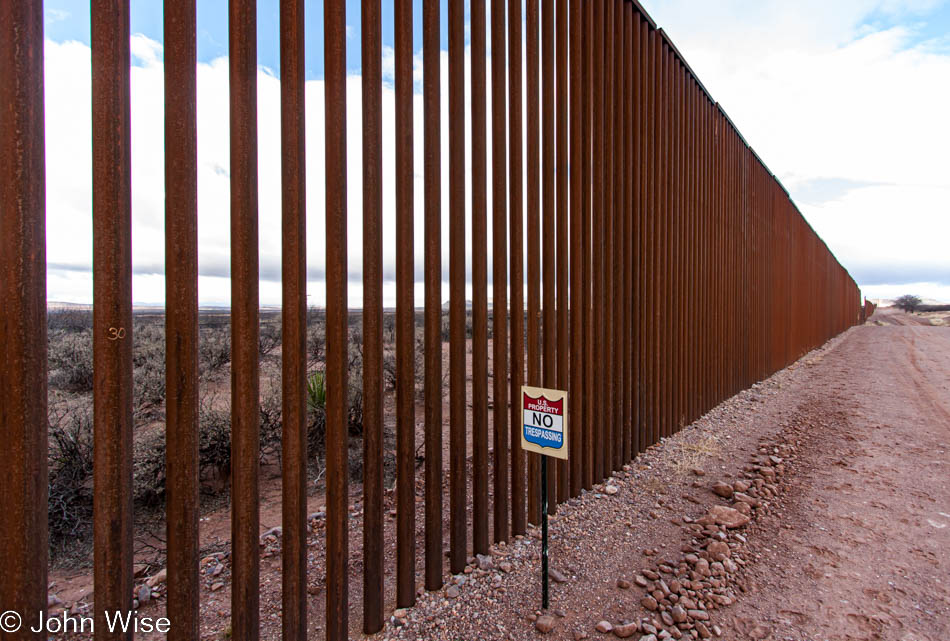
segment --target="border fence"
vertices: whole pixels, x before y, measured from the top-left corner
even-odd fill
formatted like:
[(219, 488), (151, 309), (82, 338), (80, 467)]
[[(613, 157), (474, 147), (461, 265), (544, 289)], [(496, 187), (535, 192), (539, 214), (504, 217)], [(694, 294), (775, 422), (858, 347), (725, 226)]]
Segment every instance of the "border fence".
[[(520, 450), (518, 393), (522, 383), (569, 390), (570, 460), (548, 467), (549, 510), (611, 474), (650, 445), (863, 319), (858, 288), (671, 42), (637, 3), (626, 0), (491, 0), (491, 22), (486, 24), (486, 0), (470, 0), (470, 36), (466, 36), (463, 1), (423, 1), (424, 247), (413, 247), (413, 14), (410, 0), (395, 0), (397, 372), (396, 605), (413, 605), (420, 562), (428, 591), (443, 586), (443, 519), (448, 523), (448, 571), (462, 572), (467, 556), (523, 532), (540, 518), (538, 458)], [(5, 458), (0, 475), (0, 604), (34, 618), (47, 607), (47, 407), (43, 3), (0, 1), (0, 426)], [(385, 621), (383, 522), (381, 0), (362, 1), (362, 176), (347, 175), (345, 0), (324, 0), (327, 339), (326, 636), (347, 639), (350, 549), (348, 537), (347, 324), (347, 219), (363, 217), (364, 450), (362, 568), (363, 630), (377, 632)], [(132, 359), (129, 0), (92, 0), (95, 484), (94, 557), (96, 639), (127, 638), (107, 631), (103, 613), (132, 608)], [(196, 77), (196, 0), (164, 3), (166, 246), (168, 617), (174, 622), (169, 639), (199, 638)], [(229, 2), (232, 343), (232, 636), (250, 641), (259, 637), (259, 442), (256, 13), (255, 0)], [(303, 0), (280, 0), (283, 335), (283, 639), (307, 637), (306, 228)], [(416, 559), (413, 373), (413, 260), (424, 253), (424, 559)], [(448, 416), (442, 416), (441, 304), (441, 190), (447, 189), (450, 298)], [(471, 242), (473, 398), (466, 393), (466, 243)], [(441, 180), (441, 92), (448, 95), (448, 181)], [(487, 252), (492, 259), (492, 374), (488, 369)], [(439, 63), (443, 18), (448, 32), (448, 84), (442, 87)], [(362, 180), (363, 211), (347, 209), (346, 186)], [(471, 108), (471, 147), (464, 138), (466, 104)], [(442, 461), (443, 425), (448, 423), (449, 462)], [(471, 45), (472, 82), (465, 82), (464, 58)], [(10, 639), (42, 638), (25, 627)], [(448, 505), (443, 502), (443, 474), (448, 471)]]

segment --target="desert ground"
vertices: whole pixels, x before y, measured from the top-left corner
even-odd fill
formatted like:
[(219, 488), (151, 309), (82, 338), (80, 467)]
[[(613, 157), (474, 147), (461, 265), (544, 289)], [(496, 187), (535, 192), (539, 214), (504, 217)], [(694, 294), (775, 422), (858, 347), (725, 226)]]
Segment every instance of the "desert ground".
[[(950, 399), (950, 328), (929, 318), (882, 308), (863, 326), (849, 330), (775, 375), (719, 405), (698, 421), (652, 447), (603, 484), (560, 507), (551, 521), (551, 608), (540, 612), (539, 531), (494, 546), (490, 557), (473, 558), (464, 575), (448, 576), (443, 591), (420, 594), (414, 608), (393, 611), (394, 575), (387, 574), (388, 625), (375, 639), (512, 639), (709, 638), (790, 641), (943, 641), (950, 638)], [(202, 523), (202, 639), (230, 637), (228, 516), (225, 488), (207, 500)], [(280, 531), (279, 467), (273, 463), (262, 468), (261, 618), (263, 639), (280, 639)], [(89, 548), (74, 546), (55, 560), (50, 576), (51, 609), (85, 612), (92, 602), (91, 569), (82, 561)], [(137, 554), (142, 614), (159, 617), (164, 611), (160, 523), (154, 513), (139, 524)], [(322, 495), (316, 465), (310, 511), (310, 637), (323, 638), (324, 577)], [(360, 487), (354, 481), (351, 526), (351, 638), (361, 638)], [(395, 520), (387, 519), (388, 569), (395, 568)], [(420, 545), (423, 525), (420, 485), (417, 522)], [(422, 548), (417, 551), (418, 584), (422, 586)]]

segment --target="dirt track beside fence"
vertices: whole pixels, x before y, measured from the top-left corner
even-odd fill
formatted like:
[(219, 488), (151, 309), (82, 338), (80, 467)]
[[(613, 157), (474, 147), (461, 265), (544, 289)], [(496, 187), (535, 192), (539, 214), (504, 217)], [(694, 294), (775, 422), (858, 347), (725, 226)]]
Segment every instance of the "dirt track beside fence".
[[(727, 533), (730, 548), (742, 565), (717, 588), (735, 602), (724, 607), (709, 603), (704, 629), (728, 639), (914, 641), (939, 641), (950, 637), (950, 480), (950, 330), (913, 324), (882, 327), (871, 323), (846, 333), (751, 390), (740, 393), (685, 430), (652, 449), (609, 483), (619, 490), (610, 496), (603, 486), (564, 507), (552, 525), (552, 563), (567, 579), (552, 586), (553, 627), (548, 639), (615, 638), (616, 633), (599, 633), (594, 626), (604, 620), (625, 633), (635, 624), (635, 639), (666, 628), (659, 611), (646, 610), (641, 603), (647, 591), (635, 582), (662, 564), (674, 568), (690, 548), (702, 554), (710, 543), (689, 527), (712, 505), (729, 503), (709, 490), (712, 484), (749, 478), (764, 455), (779, 450), (786, 458), (776, 497), (767, 497), (749, 525)], [(459, 599), (432, 594), (387, 630), (388, 637), (424, 639), (538, 639), (534, 618), (538, 612), (537, 540), (531, 537), (495, 551), (492, 571), (474, 570), (459, 588)]]

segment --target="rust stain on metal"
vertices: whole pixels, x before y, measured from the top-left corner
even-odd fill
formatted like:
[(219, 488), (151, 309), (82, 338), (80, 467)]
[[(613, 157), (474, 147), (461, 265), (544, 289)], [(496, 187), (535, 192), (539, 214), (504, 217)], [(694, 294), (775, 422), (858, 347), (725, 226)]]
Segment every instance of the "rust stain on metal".
[(166, 8), (164, 13), (165, 69), (165, 214), (166, 290), (166, 510), (168, 590), (167, 599), (167, 617), (176, 624), (168, 633), (169, 639), (187, 641), (196, 637), (199, 629), (199, 604), (198, 557), (199, 553), (198, 418), (198, 284), (196, 72), (196, 2), (180, 2)]

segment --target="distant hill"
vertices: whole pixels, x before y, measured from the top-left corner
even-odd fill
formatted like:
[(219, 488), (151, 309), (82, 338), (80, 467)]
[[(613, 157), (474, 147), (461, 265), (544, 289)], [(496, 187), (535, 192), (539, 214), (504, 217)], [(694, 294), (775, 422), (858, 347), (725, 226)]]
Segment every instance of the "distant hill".
[[(450, 302), (451, 301), (447, 300), (443, 303), (442, 308), (443, 311), (448, 311), (450, 308)], [(466, 309), (470, 309), (474, 306), (471, 300), (466, 300)]]

